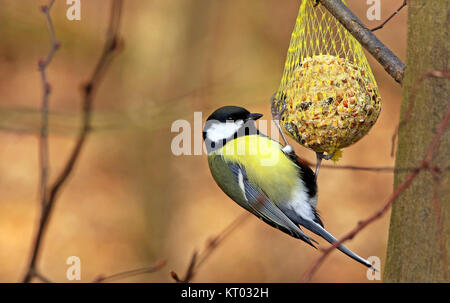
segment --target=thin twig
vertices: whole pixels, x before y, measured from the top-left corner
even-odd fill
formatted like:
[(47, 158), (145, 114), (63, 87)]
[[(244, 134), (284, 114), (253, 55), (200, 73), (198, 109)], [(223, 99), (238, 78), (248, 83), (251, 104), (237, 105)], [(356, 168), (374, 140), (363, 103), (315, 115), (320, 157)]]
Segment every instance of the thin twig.
[[(57, 42), (53, 24), (50, 13), (50, 11), (55, 1), (54, 0), (50, 0), (47, 5), (41, 6), (41, 10), (45, 16), (49, 33), (50, 41), (50, 49), (45, 58), (38, 61), (38, 67), (40, 72), (43, 89), (43, 93), (41, 109), (41, 126), (39, 140), (39, 152), (40, 174), (40, 196), (41, 208), (43, 211), (46, 207), (47, 199), (47, 183), (49, 168), (48, 143), (48, 123), (49, 101), (49, 97), (51, 89), (47, 79), (46, 70), (47, 67), (51, 62), (57, 49), (61, 45)], [(35, 268), (35, 258), (32, 256), (28, 271), (24, 279), (24, 282), (28, 282), (34, 275), (44, 281), (48, 280), (41, 275), (40, 275)]]
[(123, 279), (139, 275), (156, 272), (163, 268), (166, 264), (166, 260), (161, 260), (163, 261), (158, 261), (155, 265), (148, 267), (147, 267), (121, 272), (107, 276), (103, 276), (101, 275), (93, 281), (93, 283), (97, 283), (108, 282), (115, 280)]
[(101, 77), (108, 66), (118, 46), (118, 30), (120, 22), (123, 0), (113, 0), (106, 40), (103, 51), (91, 78), (84, 88), (83, 113), (83, 124), (75, 145), (62, 171), (49, 191), (48, 197), (45, 204), (42, 208), (40, 221), (37, 233), (34, 241), (29, 264), (23, 282), (30, 282), (35, 275), (36, 270), (36, 262), (38, 258), (43, 237), (59, 191), (71, 173), (75, 164), (84, 145), (87, 135), (90, 130), (91, 112), (93, 97), (93, 93), (100, 83)]
[[(320, 167), (329, 169), (346, 170), (366, 171), (373, 172), (394, 172), (396, 169), (393, 167), (374, 167), (364, 166), (344, 165), (336, 165), (324, 164)], [(406, 168), (403, 170), (410, 170), (413, 168)]]
[(223, 241), (227, 238), (241, 225), (250, 217), (249, 213), (245, 212), (239, 216), (234, 220), (223, 230), (217, 235), (211, 238), (207, 241), (206, 248), (200, 253), (194, 251), (191, 258), (187, 269), (185, 274), (183, 278), (180, 278), (173, 270), (171, 273), (172, 278), (177, 282), (183, 283), (187, 283), (191, 281), (194, 277), (196, 273), (200, 266), (204, 263)]
[[(416, 167), (391, 167), (387, 166), (383, 167), (361, 166), (351, 165), (344, 165), (326, 164), (322, 164), (321, 168), (337, 170), (352, 170), (356, 171), (377, 172), (385, 172), (390, 173), (397, 172), (412, 171), (416, 169)], [(450, 166), (445, 167), (441, 168), (441, 167), (430, 166), (430, 170), (434, 171), (436, 170), (445, 171), (450, 170)], [(314, 164), (302, 158), (298, 157), (297, 159), (302, 163), (313, 168)]]
[(354, 36), (360, 43), (384, 68), (389, 75), (396, 81), (401, 84), (403, 79), (405, 68), (405, 64), (388, 48), (364, 25), (342, 1), (330, 0), (319, 0), (322, 5)]
[(60, 43), (57, 41), (52, 20), (50, 15), (50, 11), (54, 3), (54, 0), (50, 0), (48, 4), (41, 7), (41, 10), (45, 17), (47, 24), (50, 40), (50, 49), (45, 58), (38, 60), (38, 66), (41, 76), (42, 88), (43, 92), (41, 110), (41, 124), (39, 142), (40, 181), (40, 196), (41, 206), (44, 207), (47, 196), (47, 183), (49, 171), (48, 140), (48, 125), (49, 99), (51, 88), (47, 79), (46, 68), (51, 62), (57, 49), (60, 47)]
[(382, 23), (376, 27), (371, 29), (372, 33), (373, 32), (377, 30), (381, 29), (397, 14), (402, 10), (402, 8), (406, 6), (407, 4), (407, 0), (404, 0), (404, 1), (400, 7), (389, 17)]
[(34, 272), (34, 277), (38, 278), (40, 280), (45, 283), (51, 283), (53, 282), (41, 273), (37, 271)]
[(177, 274), (173, 271), (171, 273), (172, 278), (175, 279), (176, 282), (181, 283), (187, 283), (193, 278), (195, 274), (195, 270), (197, 262), (198, 252), (195, 250), (192, 255), (188, 266), (186, 272), (184, 276), (184, 278), (180, 279)]
[(323, 254), (312, 265), (303, 276), (301, 280), (303, 282), (308, 282), (323, 263), (330, 253), (341, 244), (351, 239), (367, 226), (382, 216), (391, 206), (396, 199), (408, 188), (420, 171), (430, 166), (433, 155), (438, 148), (439, 142), (445, 131), (450, 119), (450, 106), (448, 106), (447, 111), (431, 143), (428, 148), (424, 157), (415, 170), (408, 175), (404, 181), (400, 184), (389, 198), (382, 208), (371, 216), (364, 220), (359, 222), (357, 226), (328, 248), (323, 250)]

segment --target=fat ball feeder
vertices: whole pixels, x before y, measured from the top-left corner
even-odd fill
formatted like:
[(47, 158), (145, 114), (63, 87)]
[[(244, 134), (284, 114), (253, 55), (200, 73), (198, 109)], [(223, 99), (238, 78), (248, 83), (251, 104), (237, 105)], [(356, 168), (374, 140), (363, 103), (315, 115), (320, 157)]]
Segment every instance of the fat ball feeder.
[(271, 99), (271, 106), (273, 118), (281, 133), (285, 144), (288, 144), (283, 132), (300, 144), (315, 151), (317, 159), (316, 168), (316, 178), (323, 159), (338, 161), (342, 154), (341, 149), (349, 146), (355, 143), (365, 136), (376, 122), (381, 110), (381, 99), (376, 81), (360, 44), (323, 6), (316, 6), (316, 0), (302, 0), (294, 29), (292, 33), (280, 87)]

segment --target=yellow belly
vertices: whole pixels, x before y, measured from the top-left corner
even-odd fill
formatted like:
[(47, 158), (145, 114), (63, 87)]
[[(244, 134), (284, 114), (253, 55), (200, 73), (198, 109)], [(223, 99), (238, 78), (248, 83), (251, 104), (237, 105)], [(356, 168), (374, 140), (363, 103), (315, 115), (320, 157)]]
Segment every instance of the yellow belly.
[(245, 169), (249, 180), (260, 188), (273, 201), (283, 202), (290, 197), (291, 191), (300, 185), (299, 182), (298, 168), (281, 150), (282, 146), (278, 143), (268, 138), (257, 135), (250, 135), (248, 136), (243, 136), (229, 142), (221, 149), (217, 153), (222, 155), (225, 161), (239, 162)]

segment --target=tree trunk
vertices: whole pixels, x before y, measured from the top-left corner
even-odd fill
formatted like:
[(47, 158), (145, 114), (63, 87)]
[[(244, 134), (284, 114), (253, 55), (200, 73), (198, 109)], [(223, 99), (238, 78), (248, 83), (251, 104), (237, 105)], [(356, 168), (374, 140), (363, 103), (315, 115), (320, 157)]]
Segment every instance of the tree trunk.
[[(448, 126), (441, 139), (439, 148), (435, 152), (432, 165), (441, 168), (440, 180), (436, 181), (429, 170), (422, 170), (413, 182), (394, 203), (391, 216), (384, 282), (449, 282), (449, 261), (450, 210), (449, 168), (450, 134)], [(401, 109), (401, 119), (404, 119), (415, 86), (419, 85), (415, 99), (411, 117), (405, 125), (401, 127), (399, 133), (396, 160), (396, 168), (415, 167), (421, 162), (449, 105), (449, 79), (429, 78), (425, 79), (422, 84), (417, 84), (417, 80), (426, 73), (435, 70), (449, 70), (449, 19), (450, 15), (449, 0), (408, 0), (407, 65), (403, 86), (403, 99)], [(395, 173), (394, 187), (398, 186), (410, 172), (402, 171)]]

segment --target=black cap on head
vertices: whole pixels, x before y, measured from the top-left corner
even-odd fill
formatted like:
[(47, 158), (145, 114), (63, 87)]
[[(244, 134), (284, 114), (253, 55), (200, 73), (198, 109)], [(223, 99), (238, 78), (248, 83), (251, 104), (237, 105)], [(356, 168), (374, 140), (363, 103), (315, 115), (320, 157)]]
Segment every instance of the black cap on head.
[(234, 120), (232, 121), (242, 120), (244, 121), (250, 119), (256, 120), (263, 116), (260, 114), (252, 114), (247, 110), (244, 108), (236, 106), (225, 106), (220, 108), (215, 111), (208, 117), (207, 121), (212, 120), (216, 120), (221, 122), (225, 122), (228, 120)]
[(255, 121), (264, 115), (256, 113), (251, 113), (244, 108), (236, 106), (224, 106), (214, 111), (208, 118), (204, 125), (203, 138), (207, 147), (208, 153), (226, 144), (227, 140), (228, 140), (242, 136), (253, 134), (260, 134), (256, 126)]

